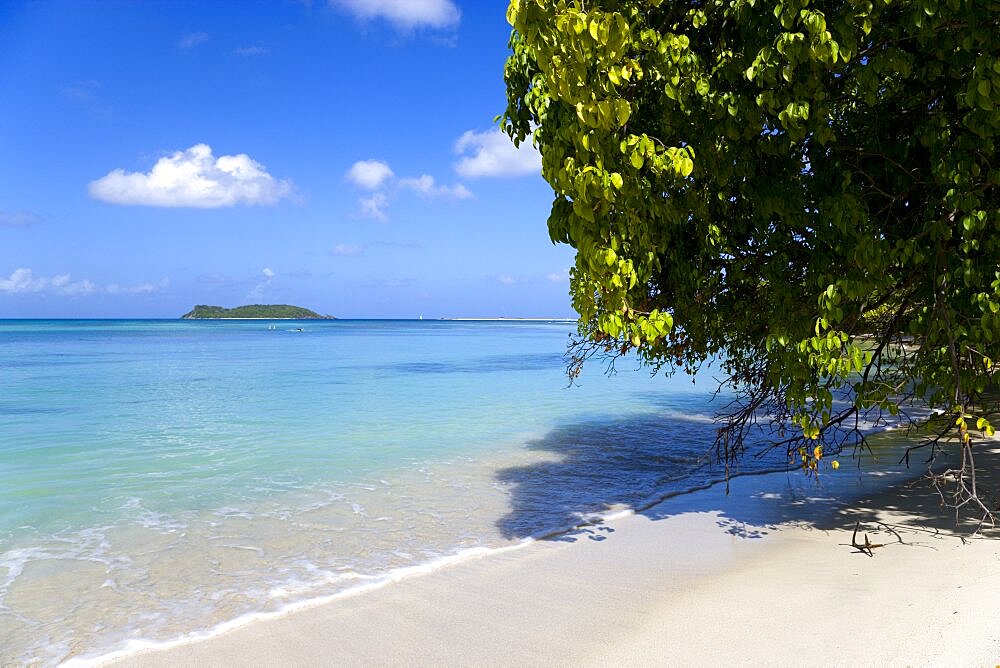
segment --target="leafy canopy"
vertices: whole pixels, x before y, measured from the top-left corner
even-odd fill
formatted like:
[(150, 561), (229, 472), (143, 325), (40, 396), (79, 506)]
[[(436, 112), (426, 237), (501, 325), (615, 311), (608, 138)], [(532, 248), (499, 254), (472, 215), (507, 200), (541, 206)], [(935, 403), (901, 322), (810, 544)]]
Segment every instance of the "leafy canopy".
[(749, 427), (763, 410), (797, 429), (788, 446), (798, 448), (807, 467), (816, 467), (823, 445), (842, 446), (846, 427), (870, 410), (895, 412), (912, 395), (953, 414), (947, 424), (971, 454), (973, 434), (993, 435), (987, 399), (1000, 357), (1000, 88), (1000, 2), (992, 0), (511, 0), (507, 16), (513, 28), (505, 74), (509, 102), (501, 124), (516, 143), (531, 139), (542, 153), (543, 175), (556, 193), (548, 223), (551, 239), (577, 249), (570, 290), (583, 335), (577, 360), (599, 351), (621, 354), (634, 349), (647, 363), (693, 369), (709, 358), (719, 359), (741, 396), (719, 433), (719, 447), (729, 458), (741, 451)]

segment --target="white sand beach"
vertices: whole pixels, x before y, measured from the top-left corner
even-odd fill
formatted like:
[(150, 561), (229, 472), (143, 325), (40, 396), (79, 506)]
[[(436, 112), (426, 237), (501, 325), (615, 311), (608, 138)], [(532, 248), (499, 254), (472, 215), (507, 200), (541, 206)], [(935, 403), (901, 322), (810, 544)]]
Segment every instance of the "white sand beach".
[[(870, 467), (863, 476), (847, 465), (817, 482), (797, 472), (734, 478), (728, 497), (722, 485), (669, 499), (653, 507), (519, 548), (468, 559), (373, 590), (244, 625), (210, 637), (137, 652), (110, 660), (111, 665), (145, 666), (302, 665), (715, 665), (1000, 665), (1000, 530), (990, 529), (970, 538), (970, 525), (957, 526), (926, 481), (908, 482), (915, 474)], [(872, 542), (882, 544), (870, 556), (850, 547), (856, 523)]]

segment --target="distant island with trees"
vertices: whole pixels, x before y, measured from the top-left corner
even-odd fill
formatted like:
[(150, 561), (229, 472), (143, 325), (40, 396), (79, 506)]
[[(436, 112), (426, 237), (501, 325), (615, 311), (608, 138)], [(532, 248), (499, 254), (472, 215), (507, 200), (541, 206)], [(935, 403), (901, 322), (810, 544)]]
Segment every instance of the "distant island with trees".
[(311, 310), (297, 306), (280, 304), (276, 305), (266, 305), (256, 304), (229, 308), (207, 305), (197, 305), (189, 312), (180, 317), (184, 319), (337, 319), (333, 316), (321, 315)]

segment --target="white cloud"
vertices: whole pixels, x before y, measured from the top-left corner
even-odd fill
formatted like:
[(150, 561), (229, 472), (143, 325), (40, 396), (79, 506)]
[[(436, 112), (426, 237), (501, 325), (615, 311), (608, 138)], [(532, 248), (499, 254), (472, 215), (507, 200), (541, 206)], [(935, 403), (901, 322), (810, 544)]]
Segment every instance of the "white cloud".
[(41, 223), (42, 219), (37, 215), (27, 211), (18, 211), (14, 212), (0, 212), (0, 228), (26, 227)]
[(522, 142), (519, 148), (515, 148), (509, 137), (499, 129), (482, 132), (466, 131), (457, 141), (453, 150), (462, 157), (455, 165), (455, 171), (466, 178), (487, 177), (511, 177), (540, 173), (541, 159), (540, 155), (530, 142)]
[(45, 292), (68, 296), (88, 295), (97, 293), (117, 295), (122, 294), (147, 294), (169, 285), (169, 278), (162, 279), (158, 284), (144, 283), (133, 286), (124, 286), (114, 283), (102, 286), (88, 279), (72, 281), (70, 274), (62, 274), (49, 277), (35, 277), (32, 270), (27, 268), (18, 268), (7, 278), (0, 278), (0, 293), (13, 294), (23, 294)]
[(246, 300), (253, 302), (261, 300), (265, 291), (271, 284), (272, 280), (277, 274), (269, 267), (265, 267), (260, 271), (264, 278), (258, 283), (254, 287), (246, 296)]
[(115, 204), (166, 207), (216, 208), (239, 204), (254, 205), (271, 205), (293, 193), (293, 184), (287, 180), (278, 180), (268, 174), (264, 167), (245, 154), (213, 156), (211, 147), (206, 144), (199, 144), (159, 159), (148, 173), (130, 172), (117, 169), (88, 185), (91, 198)]
[(353, 164), (346, 174), (346, 178), (357, 186), (369, 190), (376, 190), (388, 180), (395, 175), (387, 163), (376, 160), (361, 160)]
[(386, 20), (398, 29), (407, 30), (423, 27), (438, 28), (447, 28), (457, 26), (461, 17), (461, 12), (452, 0), (330, 0), (332, 5), (340, 7), (353, 15), (358, 19), (365, 21), (380, 18)]
[(457, 184), (453, 186), (436, 185), (435, 180), (432, 176), (424, 174), (419, 177), (401, 179), (399, 182), (400, 187), (404, 188), (411, 189), (420, 194), (429, 197), (450, 197), (458, 199), (464, 199), (472, 197), (472, 193), (462, 184)]
[(514, 277), (505, 274), (497, 277), (497, 280), (501, 283), (505, 285), (513, 285), (518, 282)]
[(565, 270), (561, 273), (554, 272), (546, 274), (544, 278), (548, 281), (555, 283), (562, 283), (568, 280), (568, 270)]
[(385, 194), (376, 191), (371, 197), (360, 199), (360, 216), (371, 218), (385, 223), (388, 219), (384, 209), (388, 206), (388, 200)]
[(270, 52), (266, 47), (255, 45), (251, 46), (243, 47), (238, 47), (234, 50), (234, 54), (244, 57), (250, 57), (266, 55)]
[(183, 35), (178, 44), (179, 49), (189, 49), (206, 42), (209, 40), (209, 35), (204, 32), (194, 32)]
[(357, 186), (366, 190), (372, 191), (370, 195), (359, 200), (359, 216), (370, 218), (383, 222), (388, 220), (387, 210), (390, 200), (389, 195), (408, 190), (428, 199), (441, 198), (464, 199), (474, 196), (463, 184), (439, 185), (431, 175), (425, 174), (415, 177), (395, 178), (394, 172), (386, 162), (375, 160), (361, 160), (353, 164), (344, 177)]
[[(66, 295), (81, 295), (92, 294), (98, 290), (97, 285), (88, 279), (75, 282), (68, 283), (58, 288), (58, 293)], [(113, 294), (119, 291), (117, 284), (112, 284), (114, 288)]]
[(129, 287), (124, 287), (114, 283), (108, 285), (104, 291), (109, 294), (149, 294), (155, 292), (158, 287), (165, 287), (170, 282), (165, 279), (158, 286), (148, 282)]
[(361, 246), (345, 244), (337, 244), (331, 251), (331, 255), (347, 257), (360, 257), (364, 252), (364, 248)]
[(25, 268), (18, 268), (7, 278), (0, 278), (0, 292), (12, 294), (39, 292), (47, 288), (50, 280), (42, 278), (34, 278), (32, 270)]

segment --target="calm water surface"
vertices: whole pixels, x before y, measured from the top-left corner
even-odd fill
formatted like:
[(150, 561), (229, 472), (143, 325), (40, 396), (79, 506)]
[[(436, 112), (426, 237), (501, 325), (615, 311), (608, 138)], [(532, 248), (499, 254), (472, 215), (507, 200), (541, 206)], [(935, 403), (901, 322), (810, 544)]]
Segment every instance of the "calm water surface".
[[(711, 442), (711, 371), (698, 379), (653, 377), (626, 361), (610, 376), (592, 364), (576, 387), (567, 387), (563, 355), (573, 325), (567, 323), (402, 321), (120, 321), (0, 321), (0, 638), (0, 662), (52, 664), (73, 657), (94, 657), (139, 641), (163, 641), (205, 631), (245, 615), (279, 610), (297, 602), (343, 591), (470, 549), (494, 549), (578, 523), (588, 516), (634, 505), (719, 477), (706, 455)], [(749, 466), (774, 468), (775, 461), (748, 461)]]

